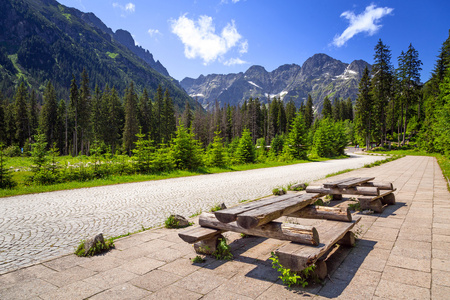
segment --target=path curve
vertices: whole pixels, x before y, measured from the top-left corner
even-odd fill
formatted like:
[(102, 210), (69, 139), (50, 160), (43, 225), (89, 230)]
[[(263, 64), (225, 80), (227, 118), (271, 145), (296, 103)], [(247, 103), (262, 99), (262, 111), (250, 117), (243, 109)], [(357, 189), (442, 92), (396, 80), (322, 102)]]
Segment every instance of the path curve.
[(258, 198), (270, 194), (274, 187), (300, 182), (309, 182), (322, 178), (328, 174), (351, 168), (357, 168), (385, 157), (373, 156), (351, 155), (350, 158), (245, 171), (178, 178), (62, 191), (2, 198), (0, 198), (0, 274), (65, 254), (72, 253), (80, 240), (101, 232), (106, 236), (115, 236), (160, 224), (172, 213), (189, 216), (201, 210), (209, 210), (212, 206), (223, 202), (228, 206), (234, 205), (241, 200)]

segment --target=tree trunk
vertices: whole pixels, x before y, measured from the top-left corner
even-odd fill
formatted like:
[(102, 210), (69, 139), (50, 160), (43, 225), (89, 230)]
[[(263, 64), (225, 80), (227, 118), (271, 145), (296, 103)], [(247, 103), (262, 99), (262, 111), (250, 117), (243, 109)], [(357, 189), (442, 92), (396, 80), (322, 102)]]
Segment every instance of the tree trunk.
[(407, 117), (408, 107), (408, 103), (406, 103), (405, 108), (404, 124), (403, 127), (403, 133), (402, 146), (406, 145), (405, 144), (405, 140), (407, 125)]

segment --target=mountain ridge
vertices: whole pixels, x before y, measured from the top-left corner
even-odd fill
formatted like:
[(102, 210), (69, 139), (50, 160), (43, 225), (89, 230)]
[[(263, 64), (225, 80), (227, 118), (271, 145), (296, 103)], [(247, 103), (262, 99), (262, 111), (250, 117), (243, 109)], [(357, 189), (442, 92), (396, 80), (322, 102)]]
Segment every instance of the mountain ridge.
[(325, 54), (319, 53), (307, 59), (301, 66), (296, 64), (283, 64), (269, 73), (263, 66), (255, 65), (250, 67), (244, 72), (225, 74), (218, 74), (200, 75), (197, 79), (186, 77), (179, 83), (191, 97), (195, 97), (205, 109), (211, 109), (217, 99), (221, 106), (228, 104), (233, 105), (240, 105), (250, 97), (254, 98), (258, 97), (265, 104), (268, 98), (281, 98), (285, 101), (293, 100), (298, 108), (307, 98), (309, 93), (312, 97), (315, 106), (320, 112), (325, 96), (335, 97), (356, 99), (359, 83), (363, 71), (366, 66), (370, 69), (371, 65), (362, 60), (354, 60), (350, 64), (344, 63)]

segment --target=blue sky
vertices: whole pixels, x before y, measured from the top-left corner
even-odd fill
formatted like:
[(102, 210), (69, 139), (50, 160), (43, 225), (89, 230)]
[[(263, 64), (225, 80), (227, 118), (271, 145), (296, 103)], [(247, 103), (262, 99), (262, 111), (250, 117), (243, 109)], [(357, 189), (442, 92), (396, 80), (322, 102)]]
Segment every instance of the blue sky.
[(317, 53), (323, 53), (347, 63), (359, 58), (373, 64), (374, 47), (380, 38), (391, 49), (393, 65), (397, 67), (397, 58), (411, 43), (419, 53), (419, 58), (423, 61), (422, 81), (428, 80), (441, 45), (448, 36), (450, 27), (450, 0), (431, 0), (425, 1), (407, 0), (354, 1), (322, 0), (307, 1), (303, 0), (135, 0), (58, 0), (63, 4), (87, 12), (94, 12), (109, 28), (128, 30), (134, 37), (137, 43), (152, 53), (168, 70), (172, 77), (181, 80), (185, 77), (196, 78), (200, 75), (245, 72), (251, 65), (260, 65), (271, 71), (284, 64), (294, 63), (300, 65), (308, 58)]

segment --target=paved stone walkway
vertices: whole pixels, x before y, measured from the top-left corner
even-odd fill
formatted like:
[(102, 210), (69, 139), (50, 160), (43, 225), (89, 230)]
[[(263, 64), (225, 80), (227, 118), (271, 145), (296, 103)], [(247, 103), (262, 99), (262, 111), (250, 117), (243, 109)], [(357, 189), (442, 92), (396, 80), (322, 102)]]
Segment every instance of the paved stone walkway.
[(354, 248), (342, 248), (327, 261), (330, 266), (330, 277), (321, 285), (314, 285), (307, 288), (286, 288), (277, 278), (278, 274), (270, 266), (270, 252), (279, 247), (283, 242), (271, 239), (253, 238), (241, 238), (238, 234), (226, 233), (235, 257), (232, 261), (220, 261), (210, 258), (204, 264), (194, 264), (189, 260), (195, 256), (192, 246), (182, 241), (176, 236), (179, 230), (157, 229), (147, 231), (117, 240), (115, 249), (103, 255), (91, 258), (79, 258), (73, 255), (67, 255), (9, 273), (0, 276), (0, 299), (181, 299), (295, 299), (299, 298), (320, 299), (450, 299), (450, 198), (445, 181), (435, 159), (428, 157), (406, 157), (375, 168), (357, 170), (321, 181), (329, 181), (347, 177), (375, 176), (377, 181), (391, 181), (397, 189), (396, 194), (397, 204), (386, 208), (382, 214), (364, 215), (356, 230), (360, 238)]
[(356, 168), (385, 157), (373, 156), (353, 156), (347, 159), (336, 160), (238, 172), (206, 175), (172, 179), (55, 192), (20, 196), (0, 199), (0, 274), (44, 260), (73, 252), (80, 240), (101, 232), (106, 236), (116, 236), (161, 224), (169, 215), (175, 213), (188, 217), (201, 210), (208, 210), (215, 205), (224, 202), (229, 206), (246, 199), (254, 199), (270, 194), (274, 187), (290, 183), (309, 182), (323, 177), (328, 174), (349, 168)]

